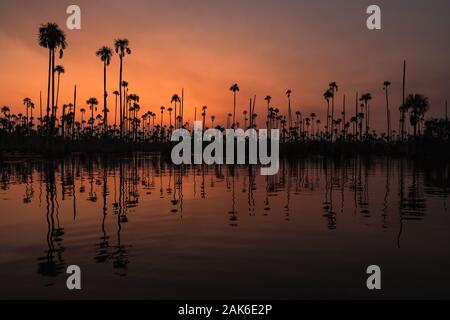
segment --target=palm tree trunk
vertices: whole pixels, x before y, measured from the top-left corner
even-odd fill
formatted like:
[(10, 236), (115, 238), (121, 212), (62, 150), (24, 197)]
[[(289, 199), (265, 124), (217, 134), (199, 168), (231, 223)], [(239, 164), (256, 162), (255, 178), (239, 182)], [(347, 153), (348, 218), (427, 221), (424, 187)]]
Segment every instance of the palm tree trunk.
[(54, 55), (55, 53), (53, 48), (52, 53), (52, 68), (51, 66), (52, 74), (52, 98), (51, 102), (52, 106), (52, 121), (51, 127), (52, 135), (54, 134), (55, 126), (56, 115), (55, 104), (55, 59)]
[(117, 126), (117, 100), (118, 96), (116, 94), (115, 96), (115, 113), (114, 124), (116, 128)]
[(388, 90), (388, 86), (386, 86), (386, 108), (387, 126), (387, 137), (389, 142), (390, 140), (390, 135), (391, 137), (390, 131), (390, 127), (389, 110), (389, 101)]
[(106, 133), (108, 125), (107, 116), (107, 87), (106, 89), (107, 83), (107, 64), (105, 60), (104, 65), (104, 111), (104, 129), (105, 133)]
[(333, 91), (332, 102), (331, 119), (331, 141), (333, 141), (334, 131), (334, 89)]
[(72, 138), (74, 141), (75, 135), (75, 131), (76, 113), (76, 104), (77, 88), (75, 84), (74, 91), (74, 96), (73, 111), (72, 128)]
[(403, 82), (402, 99), (402, 103), (401, 128), (401, 138), (402, 142), (404, 140), (405, 122), (405, 112), (404, 108), (405, 100), (405, 96), (406, 78), (406, 60), (404, 60), (403, 73)]
[(123, 138), (123, 117), (122, 113), (123, 111), (123, 107), (122, 102), (123, 104), (122, 95), (123, 97), (122, 88), (122, 80), (123, 62), (122, 55), (120, 55), (120, 66), (119, 83), (120, 101), (120, 137)]
[(52, 58), (52, 49), (49, 49), (49, 62), (48, 79), (48, 83), (47, 102), (47, 108), (46, 113), (47, 119), (46, 123), (47, 135), (51, 134), (50, 133), (50, 100), (51, 82), (51, 78)]
[(233, 125), (232, 125), (235, 129), (236, 124), (235, 121), (236, 105), (236, 90), (234, 93), (234, 101), (233, 116)]
[(59, 100), (59, 96), (60, 82), (60, 74), (58, 71), (57, 87), (56, 105), (56, 109), (57, 109)]

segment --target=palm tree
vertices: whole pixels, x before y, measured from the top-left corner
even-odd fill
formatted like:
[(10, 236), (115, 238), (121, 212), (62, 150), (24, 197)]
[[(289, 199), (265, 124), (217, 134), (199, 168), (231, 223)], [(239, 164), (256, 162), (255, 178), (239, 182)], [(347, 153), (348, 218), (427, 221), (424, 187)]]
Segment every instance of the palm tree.
[(202, 115), (201, 113), (202, 117), (203, 127), (203, 131), (205, 130), (206, 122), (206, 116), (207, 106), (203, 106), (202, 109)]
[[(30, 119), (31, 129), (33, 130), (34, 125), (33, 124), (33, 119), (34, 121), (33, 114), (33, 110), (35, 107), (35, 105), (32, 101), (30, 104)], [(28, 124), (27, 125), (28, 127)]]
[(315, 118), (317, 117), (315, 113), (311, 113), (310, 116), (311, 120), (312, 130), (313, 136), (314, 134), (315, 131), (314, 130)]
[(429, 102), (428, 98), (421, 94), (411, 94), (406, 98), (405, 105), (406, 110), (411, 110), (410, 122), (414, 129), (414, 137), (417, 137), (417, 128), (419, 124), (419, 131), (420, 129), (420, 123), (421, 119), (428, 110), (429, 108)]
[(86, 102), (89, 106), (90, 104), (91, 116), (91, 130), (92, 130), (91, 134), (93, 134), (94, 128), (94, 109), (97, 110), (96, 106), (98, 105), (98, 100), (94, 97), (90, 97)]
[(119, 93), (116, 89), (113, 93), (115, 96), (115, 117), (114, 126), (117, 127), (117, 101), (119, 94)]
[(177, 95), (179, 94), (174, 94), (171, 99), (171, 103), (174, 103), (174, 110), (175, 124), (175, 128), (176, 130), (178, 126), (177, 125), (177, 103), (179, 103), (181, 101), (179, 96)]
[(329, 133), (330, 127), (330, 99), (333, 98), (333, 93), (328, 89), (324, 94), (323, 96), (327, 103), (327, 120), (326, 124), (327, 128), (327, 133)]
[(55, 51), (59, 48), (59, 57), (62, 58), (63, 52), (67, 45), (65, 33), (62, 31), (56, 23), (48, 23), (40, 26), (39, 31), (39, 45), (49, 50), (48, 84), (47, 101), (47, 119), (50, 119), (50, 93), (51, 91), (51, 123), (48, 123), (47, 126), (48, 133), (50, 133), (50, 126), (53, 132), (55, 121), (55, 113), (56, 113), (54, 101), (54, 88), (55, 60)]
[(162, 106), (160, 107), (161, 111), (161, 129), (163, 126), (163, 115), (165, 108), (166, 107)]
[(126, 54), (131, 54), (131, 50), (129, 47), (129, 43), (128, 39), (116, 39), (114, 45), (116, 54), (119, 54), (120, 61), (119, 82), (120, 104), (120, 115), (121, 113), (120, 122), (120, 136), (123, 137), (123, 108), (124, 108), (122, 100), (122, 94), (123, 96), (122, 88), (123, 80), (122, 82), (123, 70), (123, 60)]
[[(331, 123), (333, 126), (334, 120), (334, 110), (335, 94), (338, 90), (338, 86), (336, 82), (331, 82), (329, 85), (329, 89), (331, 93), (332, 104), (331, 119)], [(333, 139), (333, 128), (331, 131), (331, 139)]]
[(291, 91), (290, 89), (286, 91), (286, 95), (288, 98), (288, 117), (289, 133), (289, 137), (291, 132), (292, 126), (292, 120), (291, 103), (291, 99), (292, 89)]
[(28, 128), (28, 124), (29, 118), (28, 111), (30, 107), (30, 105), (32, 102), (30, 98), (26, 97), (25, 99), (24, 97), (23, 103), (26, 107), (26, 125)]
[(369, 117), (368, 102), (372, 100), (372, 97), (370, 93), (366, 93), (361, 96), (360, 101), (362, 101), (364, 103), (365, 111), (366, 129), (366, 134), (368, 134), (369, 130), (370, 121)]
[(55, 68), (55, 72), (56, 72), (58, 76), (57, 81), (57, 86), (56, 103), (55, 108), (58, 109), (59, 96), (60, 88), (60, 76), (65, 73), (65, 68), (61, 65), (57, 65)]
[(104, 102), (103, 115), (105, 132), (108, 124), (107, 111), (107, 95), (108, 97), (107, 90), (107, 66), (109, 66), (111, 60), (112, 54), (112, 49), (106, 46), (102, 46), (96, 53), (96, 56), (100, 58), (100, 59), (103, 63), (104, 69)]
[(10, 117), (11, 117), (10, 112), (10, 108), (7, 106), (3, 106), (1, 109), (1, 114), (2, 112), (6, 120), (6, 127), (9, 128), (9, 132), (11, 132), (11, 128)]
[(172, 128), (171, 115), (171, 114), (173, 110), (172, 106), (171, 108), (170, 106), (167, 110), (169, 113), (169, 128)]
[(230, 91), (232, 91), (234, 95), (234, 100), (233, 117), (233, 121), (232, 128), (236, 127), (235, 126), (235, 122), (236, 108), (236, 93), (240, 91), (238, 84), (236, 83), (230, 87)]
[(123, 125), (124, 129), (126, 129), (125, 127), (126, 123), (125, 122), (126, 112), (128, 101), (128, 85), (129, 85), (127, 81), (122, 81), (123, 93), (124, 97), (123, 98), (123, 110), (120, 110), (121, 116), (121, 122)]
[(215, 116), (211, 116), (211, 125), (212, 123), (211, 128), (214, 128)]
[[(268, 95), (269, 96), (266, 96), (264, 100), (267, 101), (267, 127), (269, 123), (270, 111), (270, 105), (272, 97)], [(269, 128), (268, 128), (269, 130), (271, 129)]]
[(385, 81), (383, 85), (383, 88), (386, 94), (386, 111), (387, 129), (387, 133), (388, 141), (390, 141), (391, 135), (391, 123), (389, 105), (389, 87), (391, 84), (391, 82), (387, 81)]
[(82, 108), (80, 109), (81, 117), (81, 124), (82, 130), (84, 126), (83, 127), (84, 122), (83, 117), (84, 119), (84, 114), (86, 113), (86, 109)]

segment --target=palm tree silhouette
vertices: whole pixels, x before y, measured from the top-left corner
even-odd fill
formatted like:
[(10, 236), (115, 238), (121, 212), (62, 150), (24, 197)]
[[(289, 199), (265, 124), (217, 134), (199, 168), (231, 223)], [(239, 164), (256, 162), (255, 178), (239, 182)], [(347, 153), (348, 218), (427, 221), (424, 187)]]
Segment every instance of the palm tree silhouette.
[(370, 121), (369, 117), (368, 102), (372, 100), (372, 97), (370, 93), (366, 93), (361, 96), (360, 101), (364, 103), (365, 110), (366, 130), (366, 136), (369, 132), (369, 125), (370, 125), (369, 121)]
[(235, 126), (235, 122), (236, 108), (236, 93), (240, 91), (238, 84), (236, 83), (230, 87), (230, 91), (232, 91), (234, 95), (234, 99), (233, 116), (233, 121), (232, 128), (236, 127)]
[(391, 121), (390, 117), (389, 100), (389, 87), (391, 84), (391, 82), (387, 81), (385, 81), (383, 85), (383, 88), (385, 92), (386, 96), (386, 111), (387, 129), (387, 133), (388, 141), (390, 141), (391, 137)]
[(86, 113), (86, 109), (82, 108), (80, 109), (81, 117), (81, 127), (83, 130), (84, 126), (84, 122), (83, 117), (84, 119), (84, 114)]
[(114, 126), (117, 127), (117, 98), (118, 100), (119, 93), (116, 89), (113, 93), (115, 96), (115, 115)]
[(203, 106), (202, 109), (202, 117), (203, 131), (205, 131), (206, 121), (206, 114), (207, 106)]
[(112, 54), (112, 49), (106, 46), (103, 46), (96, 52), (96, 56), (100, 58), (100, 59), (103, 63), (104, 69), (104, 102), (103, 113), (104, 125), (105, 133), (108, 125), (107, 110), (107, 95), (108, 97), (107, 90), (107, 66), (109, 66), (111, 60)]
[(55, 114), (56, 112), (54, 102), (54, 89), (55, 59), (55, 51), (59, 48), (59, 57), (62, 58), (63, 52), (67, 45), (65, 33), (62, 31), (56, 23), (49, 23), (40, 25), (39, 32), (38, 41), (40, 46), (45, 48), (49, 50), (49, 58), (48, 79), (47, 102), (47, 119), (50, 119), (50, 91), (51, 93), (51, 121), (47, 123), (48, 134), (50, 134), (50, 127), (53, 133), (55, 122)]
[(24, 97), (23, 104), (25, 105), (26, 109), (26, 127), (28, 127), (29, 117), (28, 111), (29, 111), (30, 106), (32, 102), (30, 98), (26, 97), (25, 99)]
[(65, 73), (65, 70), (63, 66), (61, 65), (57, 65), (55, 68), (55, 72), (56, 72), (58, 76), (57, 82), (57, 86), (56, 103), (55, 107), (57, 110), (59, 101), (60, 83), (60, 76)]
[[(331, 82), (329, 85), (329, 89), (331, 93), (332, 104), (331, 119), (331, 124), (332, 126), (334, 122), (334, 118), (335, 94), (338, 90), (338, 86), (336, 82)], [(333, 140), (333, 128), (331, 131), (331, 140)]]
[(174, 103), (174, 110), (175, 124), (175, 128), (176, 130), (178, 126), (177, 121), (177, 103), (179, 103), (181, 101), (179, 96), (177, 95), (179, 94), (174, 94), (171, 99), (171, 103)]
[(334, 98), (333, 97), (333, 94), (331, 90), (328, 89), (324, 94), (323, 96), (327, 103), (327, 119), (326, 123), (327, 129), (327, 134), (329, 134), (330, 126), (330, 99)]
[(114, 45), (116, 54), (119, 54), (120, 61), (119, 82), (120, 105), (120, 137), (123, 138), (123, 108), (124, 108), (122, 100), (123, 93), (122, 90), (123, 80), (122, 82), (123, 70), (123, 60), (126, 54), (131, 54), (131, 50), (129, 47), (129, 43), (128, 39), (116, 39)]
[(98, 100), (94, 97), (90, 97), (86, 102), (89, 106), (90, 104), (91, 116), (91, 134), (93, 134), (94, 130), (94, 109), (97, 110), (96, 106), (98, 105)]
[(161, 130), (163, 126), (163, 115), (165, 108), (166, 107), (162, 106), (160, 107), (161, 111)]
[(406, 110), (411, 110), (410, 122), (414, 129), (414, 137), (417, 137), (417, 128), (419, 124), (419, 131), (420, 129), (420, 121), (424, 114), (428, 111), (429, 107), (429, 103), (428, 98), (421, 94), (411, 94), (406, 98), (405, 105)]
[(292, 120), (291, 103), (291, 99), (292, 89), (291, 91), (290, 89), (286, 91), (286, 95), (288, 98), (288, 118), (289, 132), (289, 136), (290, 136), (292, 128)]
[[(266, 101), (267, 101), (267, 127), (269, 124), (270, 111), (269, 108), (270, 110), (270, 105), (272, 97), (268, 95), (263, 99)], [(269, 130), (271, 129), (269, 128), (268, 128)]]

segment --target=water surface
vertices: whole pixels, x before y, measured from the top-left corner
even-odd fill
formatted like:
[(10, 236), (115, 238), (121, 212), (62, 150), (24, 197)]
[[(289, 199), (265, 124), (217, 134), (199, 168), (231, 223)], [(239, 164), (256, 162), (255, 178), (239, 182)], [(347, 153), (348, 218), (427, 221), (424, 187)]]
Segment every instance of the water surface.
[[(449, 166), (414, 162), (406, 159), (363, 158), (339, 161), (318, 158), (282, 162), (279, 174), (272, 177), (259, 176), (259, 167), (237, 166), (172, 166), (153, 154), (137, 154), (122, 158), (76, 156), (62, 160), (46, 160), (8, 161), (0, 163), (0, 266), (1, 270), (0, 298), (93, 298), (173, 299), (220, 298), (244, 299), (349, 298), (450, 298), (450, 222), (448, 208), (450, 177)], [(374, 263), (382, 268), (382, 292), (369, 292), (366, 287), (366, 267)], [(82, 291), (72, 293), (66, 289), (66, 267), (78, 264), (82, 270)]]

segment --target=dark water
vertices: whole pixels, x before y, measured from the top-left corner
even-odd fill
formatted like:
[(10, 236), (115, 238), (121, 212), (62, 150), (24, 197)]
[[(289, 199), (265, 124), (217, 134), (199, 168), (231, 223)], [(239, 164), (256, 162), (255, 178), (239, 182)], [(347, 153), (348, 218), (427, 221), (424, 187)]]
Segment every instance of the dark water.
[[(160, 161), (157, 155), (142, 154), (123, 158), (73, 158), (53, 161), (35, 160), (0, 163), (0, 270), (0, 298), (142, 298), (165, 299), (225, 298), (280, 299), (311, 298), (450, 298), (450, 221), (448, 209), (448, 197), (450, 189), (450, 172), (448, 166), (394, 159), (357, 159), (342, 161), (315, 159), (283, 162), (277, 176), (261, 177), (257, 167), (203, 166), (174, 167)], [(382, 268), (382, 291), (369, 292), (366, 287), (366, 268), (374, 263)], [(66, 268), (70, 265), (80, 265), (82, 272), (82, 291), (72, 292), (66, 289)]]

